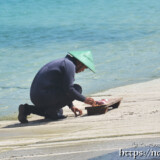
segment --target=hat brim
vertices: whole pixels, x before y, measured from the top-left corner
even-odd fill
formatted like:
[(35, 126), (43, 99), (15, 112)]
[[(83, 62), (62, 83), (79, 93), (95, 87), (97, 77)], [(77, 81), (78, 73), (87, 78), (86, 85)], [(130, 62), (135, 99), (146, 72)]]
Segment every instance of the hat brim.
[[(96, 72), (94, 64), (92, 61), (94, 60), (92, 59), (87, 58), (89, 57), (86, 58), (83, 54), (82, 56), (79, 54), (75, 54), (78, 52), (68, 52), (68, 53), (79, 61), (92, 71), (94, 74)], [(90, 51), (85, 51), (87, 52), (91, 54)]]

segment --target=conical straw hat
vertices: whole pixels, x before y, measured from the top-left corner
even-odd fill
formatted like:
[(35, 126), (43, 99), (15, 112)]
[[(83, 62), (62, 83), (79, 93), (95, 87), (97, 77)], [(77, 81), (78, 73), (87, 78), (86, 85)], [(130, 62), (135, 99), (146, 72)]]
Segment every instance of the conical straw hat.
[(91, 51), (70, 51), (72, 52), (68, 52), (68, 53), (77, 59), (81, 62), (92, 71), (95, 73), (95, 66), (93, 61), (93, 57), (92, 56)]

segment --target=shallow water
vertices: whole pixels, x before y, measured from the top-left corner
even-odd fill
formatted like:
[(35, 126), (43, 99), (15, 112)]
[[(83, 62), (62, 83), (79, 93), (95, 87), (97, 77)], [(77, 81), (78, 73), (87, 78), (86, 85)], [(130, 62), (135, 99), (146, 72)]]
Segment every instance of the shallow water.
[(0, 0), (0, 87), (0, 117), (17, 112), (17, 106), (21, 103), (31, 103), (29, 99), (29, 89), (32, 81), (39, 68), (51, 60), (63, 57), (71, 50), (91, 50), (93, 54), (97, 72), (96, 74), (92, 74), (89, 70), (83, 73), (76, 75), (76, 83), (80, 83), (83, 87), (84, 93), (86, 95), (110, 88), (137, 82), (144, 81), (160, 77), (160, 67), (159, 63), (160, 59), (160, 20), (160, 1), (154, 0), (152, 2), (148, 0), (137, 0), (133, 1), (123, 0), (117, 0), (113, 1), (109, 0), (70, 0), (66, 1), (62, 0), (38, 0), (40, 1), (32, 0), (25, 1), (21, 0)]

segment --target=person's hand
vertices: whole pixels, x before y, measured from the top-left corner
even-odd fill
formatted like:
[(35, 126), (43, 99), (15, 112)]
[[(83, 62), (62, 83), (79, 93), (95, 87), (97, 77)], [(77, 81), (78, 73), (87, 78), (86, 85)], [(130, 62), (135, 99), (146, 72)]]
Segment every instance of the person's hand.
[(82, 110), (78, 109), (79, 108), (72, 106), (74, 107), (71, 107), (72, 112), (75, 114), (75, 117), (82, 115)]
[(93, 101), (95, 100), (89, 97), (87, 97), (84, 102), (87, 104), (94, 105), (96, 102), (97, 101)]

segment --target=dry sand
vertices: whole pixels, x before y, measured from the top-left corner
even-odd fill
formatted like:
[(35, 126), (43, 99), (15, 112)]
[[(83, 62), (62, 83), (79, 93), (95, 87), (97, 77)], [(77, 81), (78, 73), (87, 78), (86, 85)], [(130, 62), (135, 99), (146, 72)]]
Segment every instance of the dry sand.
[(76, 101), (75, 105), (83, 110), (83, 116), (75, 118), (72, 112), (66, 107), (64, 109), (64, 114), (69, 116), (67, 119), (59, 121), (45, 121), (42, 117), (36, 116), (31, 116), (28, 124), (21, 124), (17, 121), (0, 121), (0, 155), (5, 153), (6, 155), (10, 151), (32, 148), (45, 148), (45, 146), (54, 145), (54, 146), (69, 145), (75, 143), (81, 143), (87, 141), (88, 143), (92, 141), (98, 141), (103, 139), (107, 140), (114, 139), (121, 139), (139, 137), (139, 138), (148, 137), (160, 137), (160, 126), (159, 128), (160, 120), (160, 79), (150, 81), (116, 88), (103, 92), (92, 95), (92, 97), (98, 100), (104, 98), (108, 98), (123, 97), (122, 103), (118, 109), (111, 110), (105, 114), (101, 115), (90, 116), (86, 116), (85, 104)]

